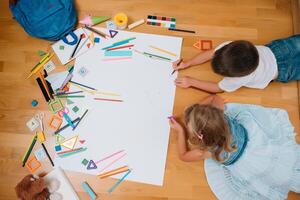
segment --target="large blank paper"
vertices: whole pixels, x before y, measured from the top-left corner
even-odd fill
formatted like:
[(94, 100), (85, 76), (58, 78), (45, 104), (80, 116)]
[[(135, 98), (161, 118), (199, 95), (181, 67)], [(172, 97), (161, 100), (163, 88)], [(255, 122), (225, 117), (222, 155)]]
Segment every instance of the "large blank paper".
[[(121, 31), (112, 39), (103, 39), (86, 53), (76, 59), (75, 65), (74, 76), (72, 80), (98, 89), (99, 93), (95, 94), (85, 93), (86, 98), (82, 99), (71, 99), (75, 103), (68, 106), (76, 105), (89, 109), (88, 113), (74, 132), (68, 129), (60, 133), (68, 138), (74, 135), (79, 135), (79, 140), (85, 140), (84, 146), (88, 148), (88, 150), (72, 156), (64, 158), (56, 158), (56, 164), (59, 164), (62, 168), (91, 174), (98, 174), (127, 164), (132, 169), (132, 173), (125, 179), (128, 180), (157, 185), (162, 185), (163, 181), (169, 138), (169, 133), (170, 129), (167, 117), (172, 114), (175, 91), (174, 79), (176, 78), (177, 73), (171, 75), (172, 71), (172, 62), (179, 58), (183, 38), (138, 33), (130, 32)], [(137, 38), (124, 45), (134, 44), (133, 49), (126, 49), (133, 52), (132, 58), (124, 60), (104, 60), (111, 57), (105, 56), (104, 52), (101, 48), (111, 45), (115, 42), (132, 37)], [(113, 157), (98, 164), (97, 169), (89, 170), (80, 162), (85, 158), (89, 160), (97, 161), (120, 150), (126, 152), (125, 156), (110, 166), (103, 170), (107, 165), (117, 157)], [(151, 58), (132, 50), (134, 49), (140, 52), (146, 52), (169, 58), (171, 61)], [(172, 56), (149, 47), (150, 45), (163, 49), (178, 55), (177, 57)], [(124, 102), (100, 101), (94, 100), (94, 98), (100, 98), (119, 99)], [(81, 67), (88, 71), (83, 76), (80, 72)], [(120, 94), (121, 96), (107, 95), (106, 92), (111, 93)], [(70, 90), (77, 91), (77, 87), (72, 86)], [(75, 113), (70, 113), (70, 116), (75, 120)], [(109, 32), (105, 29), (99, 29), (107, 33)]]

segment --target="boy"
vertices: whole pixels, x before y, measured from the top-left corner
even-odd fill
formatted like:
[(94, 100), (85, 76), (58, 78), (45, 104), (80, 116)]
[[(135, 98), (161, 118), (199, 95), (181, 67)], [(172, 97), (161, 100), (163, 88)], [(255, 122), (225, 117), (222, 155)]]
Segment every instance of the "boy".
[(211, 93), (228, 92), (232, 92), (244, 86), (250, 88), (264, 89), (272, 80), (283, 82), (288, 82), (294, 80), (300, 80), (300, 35), (295, 35), (287, 38), (276, 40), (264, 46), (261, 45), (255, 46), (250, 42), (241, 40), (231, 42), (229, 41), (221, 44), (213, 50), (203, 52), (190, 59), (183, 62), (177, 61), (173, 63), (174, 70), (184, 69), (194, 65), (200, 64), (212, 59), (212, 67), (214, 72), (225, 77), (219, 83), (197, 80), (190, 77), (180, 77), (175, 80), (176, 85), (183, 88), (194, 87)]

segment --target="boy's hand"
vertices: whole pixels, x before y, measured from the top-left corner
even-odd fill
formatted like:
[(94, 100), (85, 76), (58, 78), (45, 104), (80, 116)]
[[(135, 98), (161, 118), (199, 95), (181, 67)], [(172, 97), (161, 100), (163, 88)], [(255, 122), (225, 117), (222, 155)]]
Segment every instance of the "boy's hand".
[(188, 88), (192, 86), (192, 81), (193, 79), (187, 76), (182, 76), (184, 77), (180, 77), (176, 79), (175, 80), (176, 87), (177, 86), (184, 88)]
[(180, 59), (172, 63), (172, 66), (174, 70), (185, 69), (186, 68), (190, 66), (186, 63), (188, 62), (183, 62), (182, 59)]
[(170, 127), (179, 133), (185, 132), (184, 131), (184, 130), (182, 126), (178, 123), (174, 117), (170, 117), (169, 119), (169, 123)]

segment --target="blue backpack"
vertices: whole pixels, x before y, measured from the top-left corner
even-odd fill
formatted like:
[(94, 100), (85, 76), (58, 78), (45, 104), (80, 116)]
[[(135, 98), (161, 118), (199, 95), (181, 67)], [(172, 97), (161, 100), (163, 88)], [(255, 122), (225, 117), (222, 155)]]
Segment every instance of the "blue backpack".
[(14, 4), (10, 4), (10, 8), (15, 18), (29, 35), (36, 37), (54, 41), (62, 38), (66, 35), (72, 31), (77, 21), (77, 14), (73, 0), (19, 0)]

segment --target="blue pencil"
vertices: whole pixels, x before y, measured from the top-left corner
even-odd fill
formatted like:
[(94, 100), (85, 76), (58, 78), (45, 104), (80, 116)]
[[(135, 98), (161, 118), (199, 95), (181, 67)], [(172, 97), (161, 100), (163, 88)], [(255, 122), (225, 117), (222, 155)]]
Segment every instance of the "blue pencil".
[(131, 172), (131, 170), (129, 170), (126, 174), (113, 185), (108, 191), (108, 193), (110, 193), (124, 180)]
[(97, 91), (96, 90), (96, 89), (89, 86), (87, 86), (83, 84), (73, 81), (70, 80), (69, 82), (75, 84), (89, 89)]

